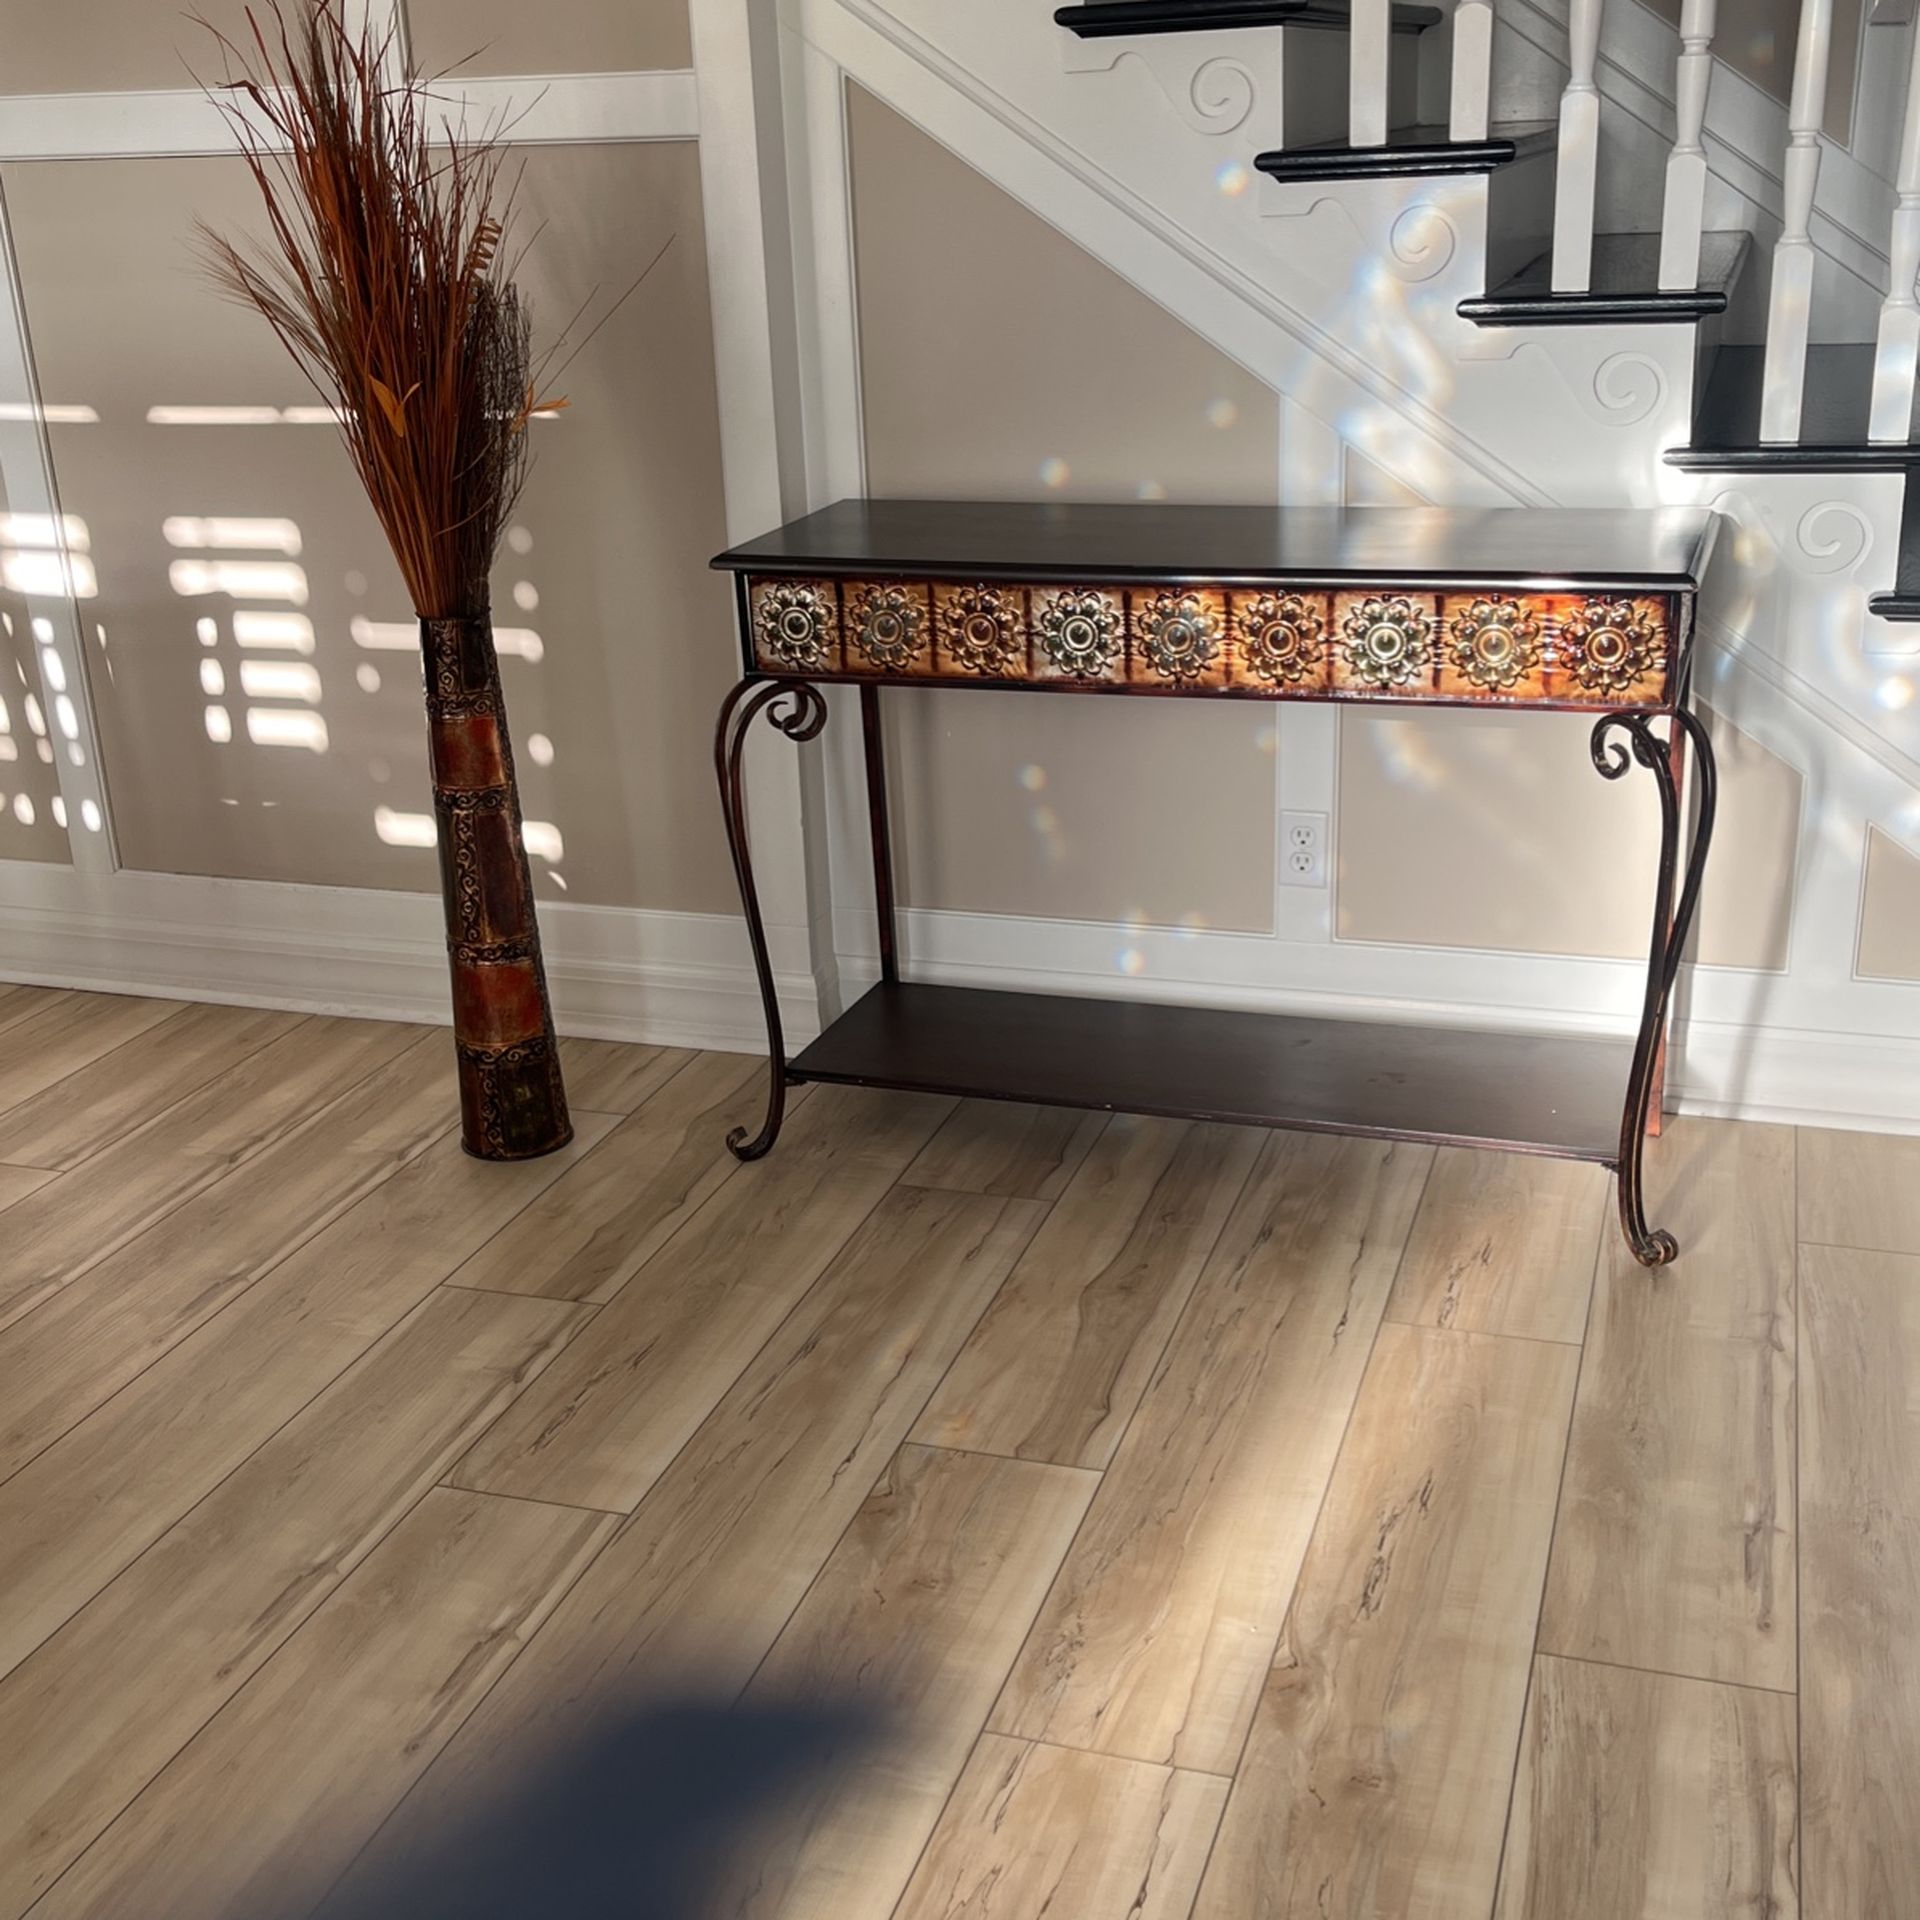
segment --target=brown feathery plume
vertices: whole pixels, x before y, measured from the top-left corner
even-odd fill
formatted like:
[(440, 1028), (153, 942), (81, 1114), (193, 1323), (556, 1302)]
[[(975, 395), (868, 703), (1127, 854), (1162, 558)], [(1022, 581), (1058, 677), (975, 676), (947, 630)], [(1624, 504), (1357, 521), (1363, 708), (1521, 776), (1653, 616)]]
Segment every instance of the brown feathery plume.
[(266, 207), (272, 242), (250, 251), (201, 224), (198, 229), (215, 284), (265, 318), (317, 390), (335, 406), (346, 445), (422, 619), (472, 617), (488, 609), (488, 574), (500, 533), (526, 476), (529, 417), (565, 401), (537, 398), (529, 318), (509, 275), (504, 243), (513, 212), (502, 130), (431, 121), (428, 91), (396, 77), (393, 28), (349, 30), (332, 0), (276, 1), (247, 9), (244, 46), (202, 20), (228, 62), (228, 79), (207, 89), (225, 112)]

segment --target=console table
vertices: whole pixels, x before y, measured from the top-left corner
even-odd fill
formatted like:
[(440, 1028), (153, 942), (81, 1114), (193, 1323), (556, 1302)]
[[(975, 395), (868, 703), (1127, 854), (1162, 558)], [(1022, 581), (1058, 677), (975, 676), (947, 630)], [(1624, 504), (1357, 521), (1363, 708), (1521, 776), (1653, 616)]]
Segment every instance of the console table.
[[(1490, 510), (919, 502), (848, 499), (727, 552), (712, 563), (735, 576), (744, 677), (722, 704), (715, 763), (769, 1031), (769, 1095), (760, 1131), (734, 1130), (727, 1143), (742, 1160), (763, 1156), (777, 1140), (789, 1085), (832, 1082), (1519, 1150), (1601, 1162), (1617, 1174), (1621, 1229), (1642, 1265), (1671, 1261), (1677, 1243), (1645, 1220), (1640, 1155), (1657, 1107), (1668, 1004), (1697, 901), (1715, 813), (1715, 768), (1707, 733), (1688, 708), (1694, 603), (1716, 523), (1705, 510)], [(1592, 764), (1609, 781), (1639, 763), (1657, 783), (1662, 820), (1644, 1001), (1633, 1041), (1309, 1018), (936, 986), (902, 980), (898, 964), (879, 692), (932, 687), (1133, 698), (1335, 702), (1593, 712)], [(763, 713), (791, 741), (811, 741), (825, 727), (825, 684), (858, 686), (879, 922), (881, 980), (797, 1056), (787, 1058), (746, 831), (741, 756), (749, 725)], [(1695, 800), (1684, 810), (1681, 779), (1689, 745), (1696, 764)]]

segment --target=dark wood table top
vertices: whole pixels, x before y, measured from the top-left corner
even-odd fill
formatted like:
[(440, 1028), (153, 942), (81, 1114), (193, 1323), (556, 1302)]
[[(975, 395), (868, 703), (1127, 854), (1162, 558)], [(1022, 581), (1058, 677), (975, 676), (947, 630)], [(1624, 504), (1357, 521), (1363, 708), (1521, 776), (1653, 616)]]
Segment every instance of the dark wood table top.
[(747, 573), (1062, 581), (1176, 580), (1449, 587), (1506, 587), (1522, 591), (1596, 590), (1631, 593), (1681, 593), (1697, 586), (1711, 548), (1718, 516), (1693, 507), (1634, 509), (1234, 506), (887, 500), (845, 499), (715, 557), (715, 568)]

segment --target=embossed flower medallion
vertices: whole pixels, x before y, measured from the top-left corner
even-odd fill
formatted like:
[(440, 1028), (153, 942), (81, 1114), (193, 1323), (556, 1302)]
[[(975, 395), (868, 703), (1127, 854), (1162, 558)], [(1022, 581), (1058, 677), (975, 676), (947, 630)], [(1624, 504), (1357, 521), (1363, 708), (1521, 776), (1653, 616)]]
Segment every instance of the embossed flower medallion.
[(1507, 692), (1541, 663), (1539, 623), (1525, 605), (1506, 596), (1494, 595), (1477, 599), (1452, 621), (1448, 646), (1452, 664), (1471, 685), (1489, 692)]
[(1017, 673), (1024, 666), (1024, 649), (1017, 592), (984, 585), (954, 590), (941, 596), (938, 615), (941, 639), (953, 666), (984, 677), (1003, 677)]
[(1319, 606), (1300, 595), (1268, 593), (1234, 601), (1234, 619), (1239, 634), (1241, 660), (1256, 678), (1275, 687), (1295, 687), (1320, 678), (1324, 670), (1324, 643), (1328, 626)]
[(1140, 650), (1156, 675), (1179, 684), (1193, 682), (1206, 676), (1220, 655), (1223, 635), (1221, 617), (1201, 596), (1172, 589), (1155, 593), (1144, 607), (1136, 610), (1136, 632)]
[(756, 594), (754, 618), (757, 647), (762, 661), (800, 671), (818, 670), (831, 664), (836, 612), (833, 590), (808, 583), (781, 581), (762, 586)]
[(1658, 623), (1642, 604), (1628, 599), (1588, 599), (1561, 623), (1558, 636), (1558, 660), (1590, 693), (1621, 694), (1658, 669), (1663, 635)]
[(1423, 677), (1431, 664), (1432, 650), (1427, 617), (1406, 597), (1369, 597), (1349, 612), (1343, 625), (1342, 651), (1352, 673), (1366, 685), (1382, 689), (1410, 686)]
[(1118, 662), (1122, 643), (1122, 624), (1118, 605), (1112, 597), (1097, 591), (1065, 589), (1036, 598), (1035, 632), (1047, 661), (1057, 672), (1077, 678), (1098, 679), (1110, 677)]
[(864, 662), (879, 671), (906, 672), (926, 651), (928, 642), (926, 610), (921, 590), (886, 583), (876, 583), (860, 588), (848, 608), (848, 638)]

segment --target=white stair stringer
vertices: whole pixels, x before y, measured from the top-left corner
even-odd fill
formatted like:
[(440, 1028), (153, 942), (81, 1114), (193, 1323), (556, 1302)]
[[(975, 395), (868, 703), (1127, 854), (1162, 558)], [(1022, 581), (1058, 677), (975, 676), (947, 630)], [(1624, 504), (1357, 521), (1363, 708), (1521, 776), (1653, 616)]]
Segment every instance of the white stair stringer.
[(1282, 37), (1270, 28), (1225, 29), (1198, 35), (1105, 36), (1086, 40), (1053, 26), (1052, 35), (1063, 71), (1085, 74), (1110, 72), (1123, 61), (1137, 62), (1153, 78), (1177, 116), (1196, 132), (1230, 143), (1245, 154), (1282, 144)]
[(1732, 638), (1744, 656), (1785, 677), (1807, 712), (1882, 758), (1888, 770), (1920, 785), (1920, 650), (1910, 628), (1876, 619), (1865, 611), (1869, 594), (1892, 581), (1898, 551), (1903, 482), (1900, 474), (1825, 475), (1784, 471), (1740, 474), (1689, 474), (1694, 499), (1723, 515), (1722, 547), (1707, 577), (1700, 605), (1706, 629)]

